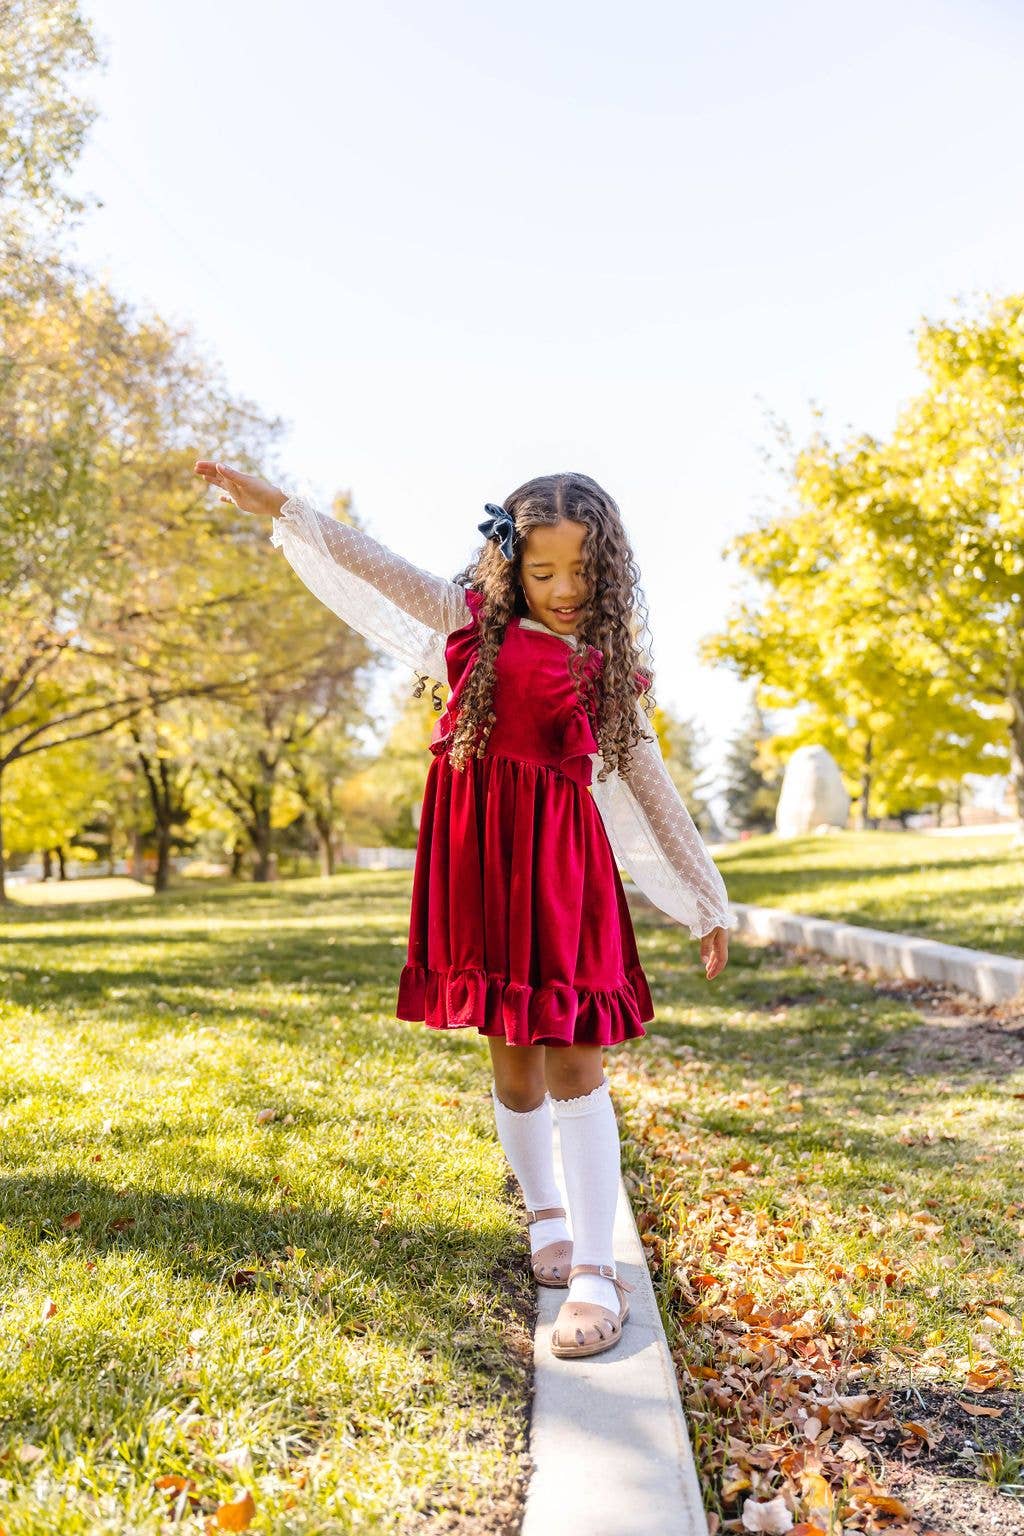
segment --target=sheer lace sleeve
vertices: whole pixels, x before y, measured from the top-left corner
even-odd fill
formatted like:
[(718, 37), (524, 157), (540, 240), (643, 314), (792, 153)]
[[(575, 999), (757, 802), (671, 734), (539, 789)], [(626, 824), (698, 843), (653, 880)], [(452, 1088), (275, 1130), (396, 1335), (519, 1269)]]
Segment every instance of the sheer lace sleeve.
[(274, 518), (270, 542), (280, 550), (307, 587), (341, 619), (397, 660), (437, 681), (447, 682), (445, 647), (448, 634), (470, 622), (470, 611), (461, 586), (419, 568), (363, 532), (318, 510), (309, 497), (292, 495)]
[[(665, 765), (657, 738), (640, 741), (632, 749), (628, 781), (613, 771), (602, 784), (596, 774), (603, 761), (599, 753), (591, 755), (594, 768), (591, 790), (604, 822), (615, 857), (643, 893), (663, 911), (688, 927), (696, 940), (718, 926), (729, 928), (738, 926), (739, 918), (729, 910), (726, 887)], [(651, 732), (647, 717), (638, 701), (636, 712), (647, 732)]]

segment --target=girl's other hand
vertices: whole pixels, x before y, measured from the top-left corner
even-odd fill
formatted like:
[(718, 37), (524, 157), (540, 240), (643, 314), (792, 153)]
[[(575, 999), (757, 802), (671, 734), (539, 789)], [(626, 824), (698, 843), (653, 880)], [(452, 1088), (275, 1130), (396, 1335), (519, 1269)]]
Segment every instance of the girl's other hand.
[(700, 939), (700, 956), (706, 968), (706, 979), (711, 980), (723, 971), (728, 962), (728, 930), (723, 927), (717, 927)]
[(204, 478), (208, 484), (217, 486), (228, 493), (220, 496), (219, 501), (235, 504), (242, 511), (256, 515), (276, 515), (288, 497), (281, 490), (260, 477), (235, 470), (224, 464), (206, 460), (200, 460), (195, 463), (194, 473)]

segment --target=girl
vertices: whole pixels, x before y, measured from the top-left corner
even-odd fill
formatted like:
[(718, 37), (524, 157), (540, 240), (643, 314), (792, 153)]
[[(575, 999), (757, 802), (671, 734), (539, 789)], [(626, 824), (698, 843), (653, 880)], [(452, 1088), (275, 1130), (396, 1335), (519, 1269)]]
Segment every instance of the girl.
[[(419, 569), (366, 534), (251, 475), (202, 459), (194, 469), (241, 510), (273, 516), (272, 540), (313, 593), (365, 637), (421, 674), (450, 686), (449, 700), (433, 731), (415, 864), (407, 960), (399, 978), (396, 1017), (441, 1029), (475, 1026), (487, 1039), (493, 1067), (492, 1094), (498, 1137), (526, 1202), (533, 1269), (540, 1284), (569, 1288), (550, 1341), (556, 1356), (583, 1357), (611, 1348), (620, 1337), (632, 1286), (615, 1274), (612, 1239), (620, 1171), (619, 1137), (601, 1050), (644, 1035), (654, 1012), (617, 866), (623, 864), (643, 892), (697, 937), (709, 981), (727, 965), (730, 914), (725, 886), (667, 772), (656, 739), (642, 731), (652, 678), (634, 641), (639, 575), (615, 502), (593, 479), (573, 472), (526, 482), (477, 525), (486, 542), (453, 582)], [(572, 1238), (553, 1167), (552, 1113), (558, 1121)]]

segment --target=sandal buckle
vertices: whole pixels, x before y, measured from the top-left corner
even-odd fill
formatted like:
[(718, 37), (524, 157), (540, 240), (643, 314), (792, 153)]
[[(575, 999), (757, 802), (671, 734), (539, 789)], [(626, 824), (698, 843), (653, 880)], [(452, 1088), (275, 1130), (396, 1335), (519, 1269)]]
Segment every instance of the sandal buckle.
[(615, 1270), (613, 1265), (600, 1264), (599, 1271), (601, 1275), (612, 1279), (616, 1278)]

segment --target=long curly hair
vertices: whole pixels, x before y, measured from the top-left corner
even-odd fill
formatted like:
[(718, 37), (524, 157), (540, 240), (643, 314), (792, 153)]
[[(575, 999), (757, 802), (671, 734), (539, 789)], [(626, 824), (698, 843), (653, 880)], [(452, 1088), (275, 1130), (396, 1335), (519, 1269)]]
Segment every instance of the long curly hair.
[[(568, 472), (532, 478), (506, 497), (502, 507), (513, 517), (517, 533), (515, 558), (507, 561), (494, 540), (488, 539), (454, 582), (482, 593), (479, 652), (462, 690), (456, 726), (447, 748), (452, 766), (462, 770), (471, 756), (482, 756), (496, 717), (493, 705), (496, 657), (511, 618), (530, 615), (520, 577), (523, 547), (531, 529), (568, 519), (583, 523), (587, 529), (580, 554), (587, 599), (577, 630), (569, 671), (593, 722), (603, 764), (598, 776), (602, 782), (614, 770), (627, 774), (634, 744), (645, 737), (637, 722), (636, 702), (639, 697), (648, 716), (653, 708), (653, 671), (649, 646), (640, 647), (640, 636), (647, 632), (647, 607), (636, 562), (616, 502), (595, 480), (581, 473)], [(604, 655), (596, 689), (591, 687), (586, 668), (587, 646), (594, 646)], [(421, 678), (414, 696), (421, 696), (426, 680)], [(436, 685), (433, 691), (435, 710), (441, 707)]]

